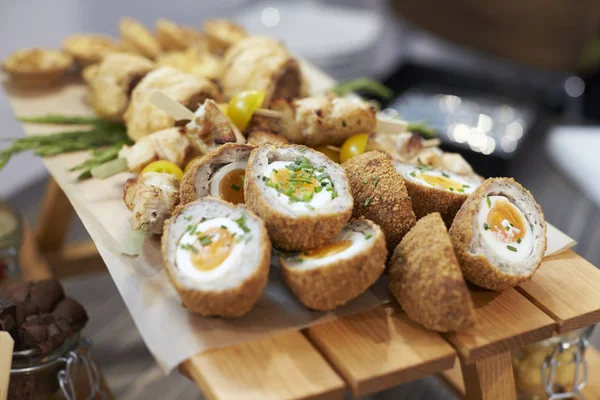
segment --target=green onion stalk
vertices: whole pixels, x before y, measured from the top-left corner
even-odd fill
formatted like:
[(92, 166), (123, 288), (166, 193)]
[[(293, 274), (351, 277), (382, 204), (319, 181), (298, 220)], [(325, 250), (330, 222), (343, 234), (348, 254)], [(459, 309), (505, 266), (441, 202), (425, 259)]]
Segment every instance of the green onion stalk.
[(123, 145), (132, 143), (127, 135), (125, 126), (120, 123), (106, 121), (95, 117), (77, 116), (67, 116), (51, 114), (45, 116), (27, 117), (17, 117), (20, 121), (30, 123), (51, 124), (55, 125), (88, 126), (84, 129), (45, 135), (35, 135), (14, 139), (8, 148), (0, 150), (0, 170), (4, 167), (13, 156), (26, 151), (32, 151), (36, 156), (48, 157), (71, 152), (87, 150), (92, 150), (91, 157), (83, 163), (73, 167), (71, 171), (81, 171), (78, 179), (86, 179), (92, 176), (91, 170), (96, 167), (112, 160), (117, 159), (119, 150)]

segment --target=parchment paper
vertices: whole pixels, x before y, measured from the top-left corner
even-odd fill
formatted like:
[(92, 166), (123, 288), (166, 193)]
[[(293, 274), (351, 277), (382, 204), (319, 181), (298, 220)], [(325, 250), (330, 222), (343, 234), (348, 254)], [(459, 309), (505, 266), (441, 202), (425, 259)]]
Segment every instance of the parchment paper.
[[(124, 183), (132, 174), (122, 173), (105, 180), (90, 180), (79, 183), (76, 179), (77, 174), (68, 172), (69, 168), (81, 162), (88, 156), (86, 152), (45, 159), (45, 164), (56, 181), (65, 192), (96, 245), (147, 346), (163, 369), (168, 372), (193, 355), (211, 349), (251, 341), (287, 329), (298, 329), (338, 317), (352, 314), (374, 308), (389, 300), (386, 278), (382, 278), (373, 288), (348, 304), (332, 312), (317, 312), (309, 311), (295, 299), (282, 281), (279, 268), (272, 266), (268, 287), (254, 310), (244, 317), (230, 320), (194, 316), (181, 306), (178, 295), (170, 283), (162, 263), (159, 246), (159, 238), (147, 238), (141, 255), (136, 258), (122, 255), (119, 250), (129, 229), (130, 214), (122, 200), (122, 191)], [(16, 116), (39, 115), (50, 113), (75, 114), (90, 114), (91, 110), (84, 101), (85, 91), (81, 84), (71, 84), (45, 91), (28, 92), (11, 87), (4, 83)], [(550, 225), (548, 231), (548, 254), (552, 254), (572, 246), (576, 242)], [(333, 81), (312, 67), (303, 65), (314, 92), (330, 87)], [(53, 128), (30, 124), (25, 127), (27, 134), (38, 134), (42, 132), (52, 132)]]

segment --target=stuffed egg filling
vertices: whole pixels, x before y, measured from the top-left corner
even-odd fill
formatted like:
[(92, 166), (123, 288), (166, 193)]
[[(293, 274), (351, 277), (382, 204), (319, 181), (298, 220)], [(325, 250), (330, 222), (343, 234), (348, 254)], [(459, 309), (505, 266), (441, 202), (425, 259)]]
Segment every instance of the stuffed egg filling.
[(532, 228), (521, 210), (512, 203), (504, 196), (487, 196), (482, 199), (480, 205), (480, 211), (478, 217), (478, 228), (484, 241), (489, 248), (502, 258), (509, 261), (518, 261), (524, 259), (531, 254), (533, 250), (534, 240), (532, 232)]
[(176, 265), (181, 274), (198, 281), (213, 280), (224, 274), (240, 262), (241, 254), (246, 244), (244, 238), (248, 230), (242, 220), (234, 220), (227, 218), (221, 217), (194, 224), (188, 225), (186, 231), (179, 241), (176, 252)]
[(216, 171), (211, 177), (209, 184), (209, 191), (211, 196), (215, 197), (234, 204), (244, 203), (244, 179), (247, 161), (239, 161), (225, 165)]
[(462, 176), (456, 174), (435, 169), (429, 166), (420, 165), (408, 168), (402, 168), (400, 171), (404, 178), (425, 186), (463, 194), (471, 194), (476, 188), (478, 184)]
[(333, 262), (350, 258), (361, 252), (368, 247), (373, 236), (371, 233), (363, 233), (350, 230), (345, 230), (335, 240), (325, 245), (318, 248), (302, 252), (296, 257), (295, 261), (300, 264), (303, 268), (308, 268), (315, 267)]
[(273, 191), (277, 193), (276, 199), (281, 203), (291, 210), (301, 213), (309, 213), (322, 207), (338, 196), (330, 176), (324, 167), (315, 167), (307, 158), (303, 157), (295, 161), (275, 161), (270, 163), (266, 168), (262, 179), (264, 184)]

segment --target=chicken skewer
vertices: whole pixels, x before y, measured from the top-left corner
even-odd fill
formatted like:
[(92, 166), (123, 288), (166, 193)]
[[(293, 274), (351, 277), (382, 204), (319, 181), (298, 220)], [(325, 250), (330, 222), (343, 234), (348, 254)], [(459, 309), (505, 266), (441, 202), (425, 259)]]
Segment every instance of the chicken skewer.
[(171, 101), (185, 110), (167, 112), (177, 120), (188, 119), (193, 120), (185, 127), (176, 127), (164, 129), (153, 133), (140, 139), (132, 146), (123, 146), (119, 153), (118, 158), (92, 169), (92, 176), (98, 179), (103, 179), (126, 170), (138, 173), (151, 163), (158, 160), (165, 160), (171, 162), (181, 168), (192, 158), (198, 155), (207, 153), (213, 147), (229, 142), (245, 143), (245, 139), (241, 133), (223, 112), (219, 108), (218, 104), (209, 98), (193, 113), (179, 103), (167, 97)]

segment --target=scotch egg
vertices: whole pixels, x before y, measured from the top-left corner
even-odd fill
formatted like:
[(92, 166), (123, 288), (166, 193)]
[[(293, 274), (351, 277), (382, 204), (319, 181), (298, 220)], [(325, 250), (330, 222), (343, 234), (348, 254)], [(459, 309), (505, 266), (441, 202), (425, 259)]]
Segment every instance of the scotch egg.
[(417, 220), (433, 212), (439, 212), (448, 228), (451, 224), (453, 219), (464, 202), (482, 181), (476, 176), (464, 176), (432, 167), (428, 165), (416, 165), (394, 162), (396, 169), (404, 179)]
[(164, 262), (172, 283), (179, 294), (184, 306), (194, 313), (206, 316), (237, 317), (245, 314), (253, 308), (267, 284), (271, 254), (271, 244), (264, 224), (256, 215), (242, 206), (238, 206), (213, 198), (205, 198), (178, 207), (165, 227), (162, 238), (162, 250)]
[(502, 290), (516, 285), (531, 278), (541, 263), (546, 247), (546, 227), (543, 212), (529, 191), (510, 178), (493, 178), (485, 181), (470, 195), (457, 214), (449, 232), (466, 279), (477, 285), (493, 290)]
[(474, 306), (464, 279), (445, 225), (439, 213), (432, 213), (418, 220), (416, 225), (408, 232), (394, 251), (390, 263), (390, 291), (407, 314), (409, 318), (429, 329), (442, 332), (454, 331), (471, 324), (474, 318)]
[(307, 147), (298, 145), (285, 145), (280, 147), (270, 144), (265, 144), (252, 151), (246, 171), (244, 188), (246, 204), (264, 220), (274, 245), (284, 250), (298, 251), (316, 248), (328, 242), (338, 235), (351, 216), (353, 201), (343, 169), (324, 155)]
[(244, 203), (244, 177), (249, 156), (254, 147), (245, 144), (227, 143), (210, 152), (199, 159), (191, 163), (184, 174), (180, 187), (180, 200), (183, 205), (200, 198), (211, 196), (235, 204)]
[(394, 249), (407, 232), (414, 226), (416, 219), (404, 181), (396, 171), (389, 157), (380, 151), (371, 151), (350, 159), (343, 163), (343, 166), (349, 181), (354, 201), (353, 218), (364, 217), (376, 223), (384, 232), (388, 249)]
[(387, 253), (383, 232), (377, 225), (366, 219), (349, 221), (333, 240), (318, 248), (291, 255), (287, 255), (280, 258), (283, 277), (288, 286), (294, 294), (303, 304), (312, 309), (319, 310), (331, 310), (357, 297), (365, 291), (380, 277), (384, 270)]

